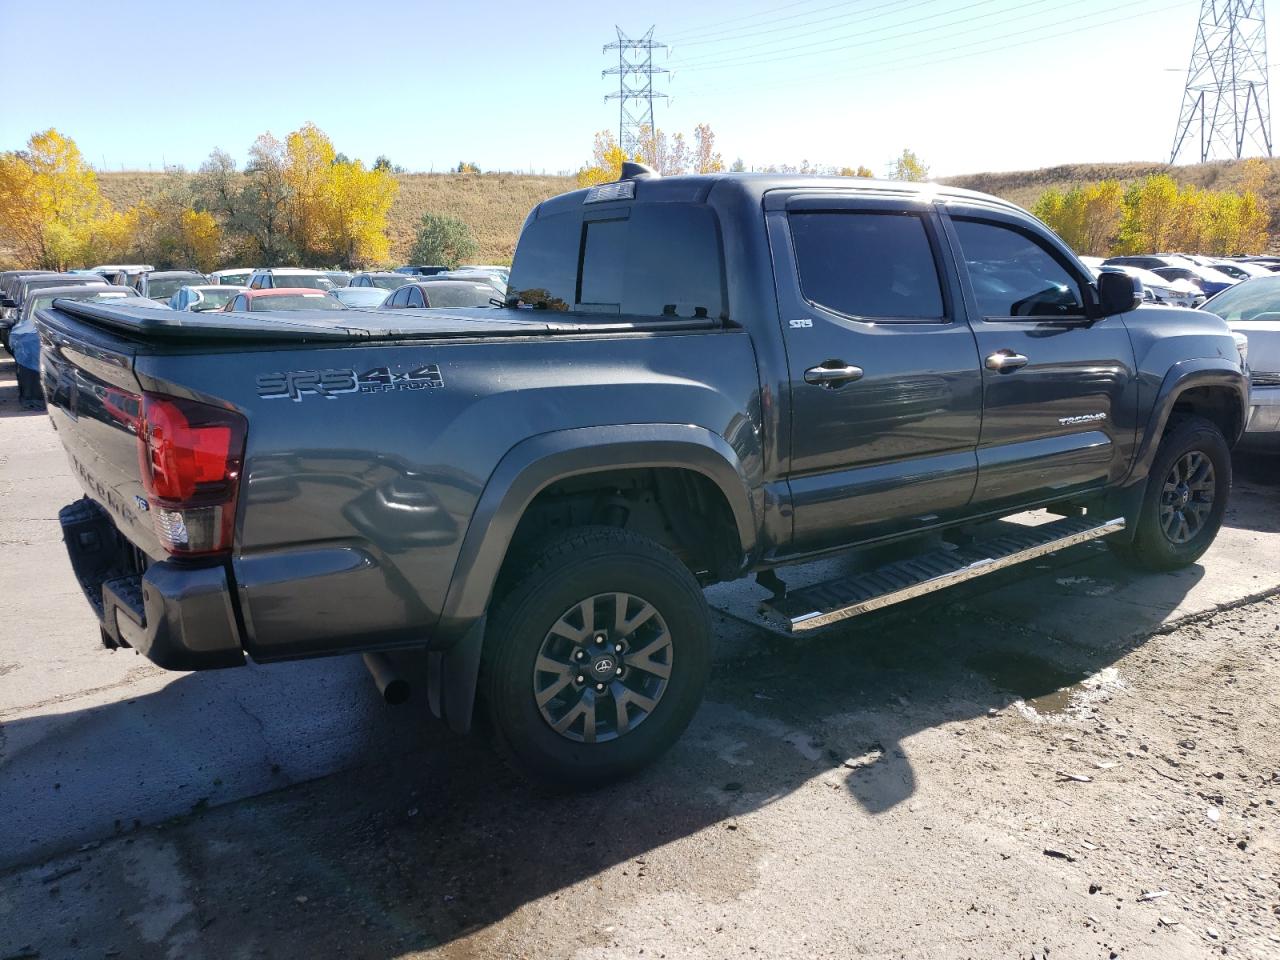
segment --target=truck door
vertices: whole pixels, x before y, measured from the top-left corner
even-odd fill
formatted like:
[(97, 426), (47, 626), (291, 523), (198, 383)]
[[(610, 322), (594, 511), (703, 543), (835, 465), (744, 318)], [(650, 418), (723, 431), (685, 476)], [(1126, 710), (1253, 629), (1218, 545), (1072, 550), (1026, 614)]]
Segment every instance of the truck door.
[(850, 195), (766, 197), (766, 212), (788, 368), (791, 407), (789, 484), (793, 510), (793, 550), (800, 553), (923, 527), (957, 516), (969, 503), (976, 480), (976, 452), (981, 416), (981, 375), (974, 337), (958, 308), (961, 293), (946, 256), (939, 216), (930, 204), (915, 197)]
[(1098, 487), (1123, 478), (1133, 454), (1137, 407), (1133, 349), (1121, 316), (1090, 318), (1088, 305), (1097, 299), (1091, 280), (1072, 255), (1033, 220), (1004, 209), (952, 201), (945, 204), (947, 230), (962, 266), (962, 280), (982, 363), (983, 409), (974, 510), (1024, 505)]

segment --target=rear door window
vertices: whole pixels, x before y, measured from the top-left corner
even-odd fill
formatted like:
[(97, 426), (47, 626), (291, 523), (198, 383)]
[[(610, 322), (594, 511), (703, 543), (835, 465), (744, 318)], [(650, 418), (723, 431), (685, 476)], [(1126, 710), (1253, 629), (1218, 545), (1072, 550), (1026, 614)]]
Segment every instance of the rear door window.
[(945, 318), (945, 307), (936, 259), (923, 218), (916, 213), (852, 211), (791, 212), (789, 219), (802, 293), (807, 301), (838, 313), (857, 318), (939, 322)]

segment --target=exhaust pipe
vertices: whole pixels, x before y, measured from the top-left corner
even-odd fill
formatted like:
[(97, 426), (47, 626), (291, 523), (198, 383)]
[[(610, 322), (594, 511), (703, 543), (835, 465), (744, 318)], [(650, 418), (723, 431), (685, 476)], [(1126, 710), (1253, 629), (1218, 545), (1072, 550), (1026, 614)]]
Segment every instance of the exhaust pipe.
[(398, 705), (408, 701), (411, 691), (410, 683), (399, 675), (387, 654), (378, 652), (362, 654), (364, 663), (385, 702), (390, 705)]

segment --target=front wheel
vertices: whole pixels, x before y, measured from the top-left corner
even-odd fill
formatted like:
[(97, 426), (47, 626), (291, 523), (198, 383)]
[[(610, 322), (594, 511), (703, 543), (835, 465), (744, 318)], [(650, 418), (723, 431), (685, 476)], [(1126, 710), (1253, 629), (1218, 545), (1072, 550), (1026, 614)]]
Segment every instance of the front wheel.
[(1222, 523), (1231, 482), (1231, 459), (1227, 442), (1217, 426), (1202, 417), (1188, 417), (1171, 428), (1162, 439), (1148, 477), (1146, 491), (1132, 543), (1111, 543), (1113, 553), (1127, 562), (1145, 569), (1167, 571), (1194, 563), (1211, 545)]
[(687, 726), (702, 696), (710, 666), (710, 617), (698, 582), (675, 556), (648, 538), (613, 528), (583, 528), (551, 541), (536, 555), (498, 605), (486, 636), (482, 686), (498, 751), (523, 775), (556, 789), (591, 787), (634, 773), (667, 749)]

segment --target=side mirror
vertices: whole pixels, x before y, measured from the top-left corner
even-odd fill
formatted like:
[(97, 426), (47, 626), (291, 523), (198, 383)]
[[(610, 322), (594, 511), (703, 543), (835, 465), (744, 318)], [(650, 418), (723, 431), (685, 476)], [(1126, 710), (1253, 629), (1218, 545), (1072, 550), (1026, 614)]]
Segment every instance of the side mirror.
[(1125, 273), (1104, 270), (1098, 275), (1097, 286), (1099, 295), (1098, 312), (1100, 317), (1132, 311), (1142, 303), (1142, 294), (1136, 280)]

